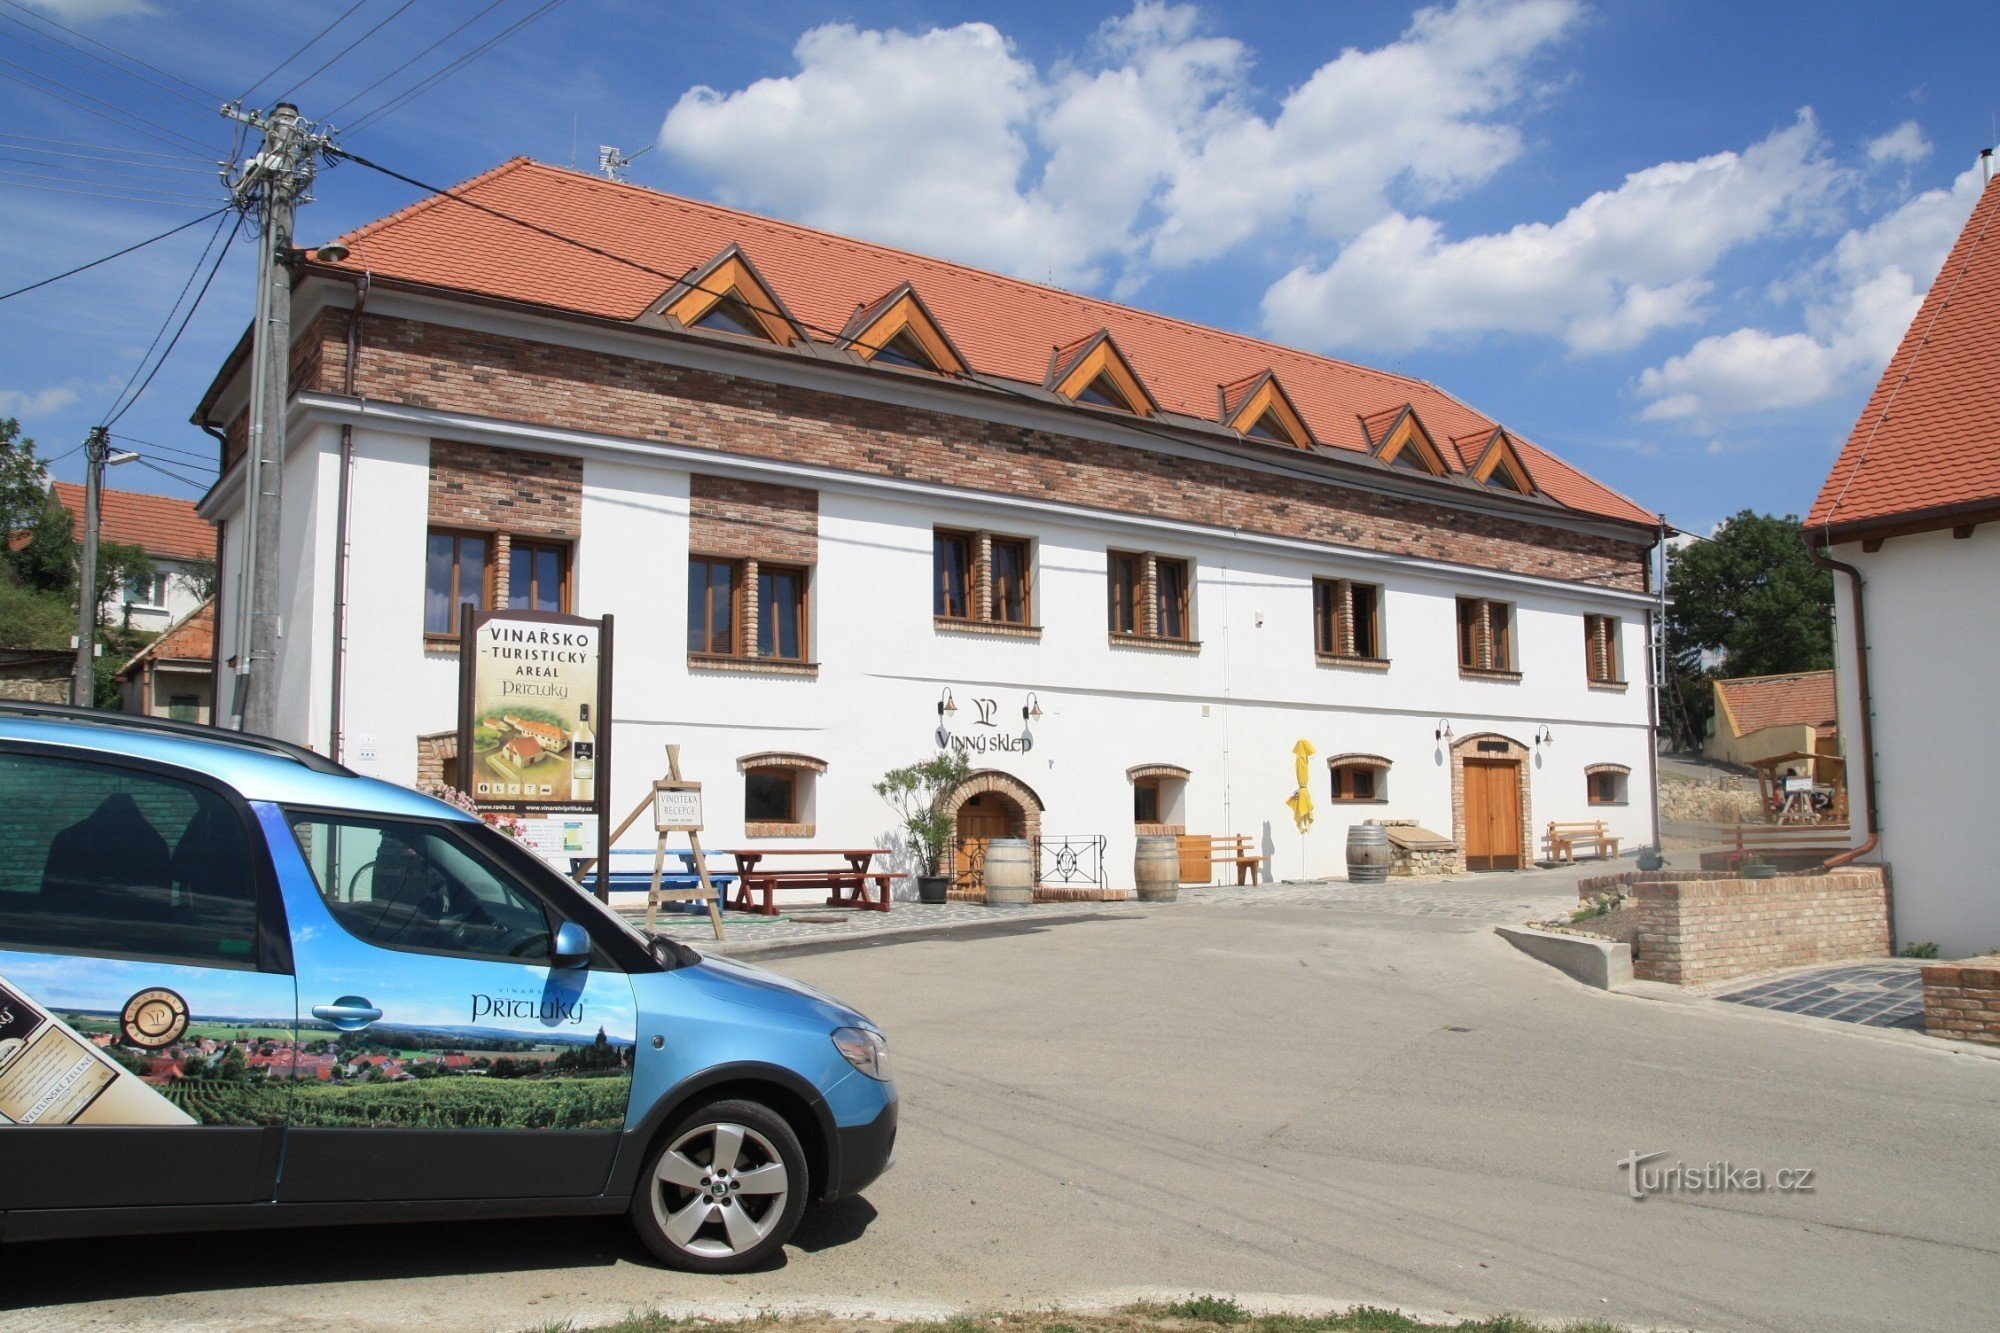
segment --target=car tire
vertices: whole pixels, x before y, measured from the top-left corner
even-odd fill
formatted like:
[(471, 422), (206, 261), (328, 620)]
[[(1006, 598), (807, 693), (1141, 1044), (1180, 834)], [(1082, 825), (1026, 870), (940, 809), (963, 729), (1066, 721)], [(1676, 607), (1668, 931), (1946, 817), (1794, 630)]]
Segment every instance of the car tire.
[(763, 1263), (792, 1236), (808, 1200), (810, 1183), (806, 1155), (787, 1120), (759, 1103), (734, 1099), (708, 1103), (685, 1114), (663, 1135), (646, 1162), (629, 1208), (630, 1217), (645, 1246), (667, 1266), (693, 1272), (735, 1273)]

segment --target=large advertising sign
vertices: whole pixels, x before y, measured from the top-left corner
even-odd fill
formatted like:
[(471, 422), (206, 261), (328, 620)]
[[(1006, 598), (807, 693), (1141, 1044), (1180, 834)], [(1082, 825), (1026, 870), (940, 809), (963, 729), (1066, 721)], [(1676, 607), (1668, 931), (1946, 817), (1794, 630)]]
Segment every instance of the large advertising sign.
[[(557, 816), (566, 825), (581, 815), (593, 815), (597, 833), (590, 852), (608, 843), (612, 712), (612, 616), (593, 619), (550, 613), (515, 611), (480, 612), (467, 605), (461, 619), (458, 786), (481, 807), (519, 816)], [(558, 866), (584, 849), (565, 826), (557, 846), (534, 848)], [(532, 818), (528, 821), (550, 837), (554, 833)]]

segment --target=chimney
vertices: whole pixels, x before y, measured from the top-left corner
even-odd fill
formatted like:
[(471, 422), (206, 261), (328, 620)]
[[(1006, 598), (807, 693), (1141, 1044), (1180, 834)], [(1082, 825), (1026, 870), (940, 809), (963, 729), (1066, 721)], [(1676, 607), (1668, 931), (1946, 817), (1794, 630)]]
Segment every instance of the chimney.
[(1992, 180), (1994, 163), (1993, 159), (1994, 149), (1990, 147), (1981, 150), (1979, 156), (1979, 164), (1982, 176), (1982, 188)]

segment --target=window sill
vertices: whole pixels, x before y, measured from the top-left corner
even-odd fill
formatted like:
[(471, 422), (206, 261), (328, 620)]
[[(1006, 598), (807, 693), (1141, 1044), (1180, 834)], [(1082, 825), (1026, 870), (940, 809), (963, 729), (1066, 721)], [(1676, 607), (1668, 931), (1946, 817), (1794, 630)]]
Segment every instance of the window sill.
[(1515, 684), (1521, 683), (1523, 678), (1521, 671), (1482, 669), (1461, 666), (1459, 672), (1461, 678)]
[(1134, 828), (1135, 836), (1183, 836), (1186, 832), (1186, 825), (1178, 824), (1150, 823), (1135, 823)]
[(424, 651), (428, 653), (434, 652), (447, 654), (455, 656), (459, 654), (461, 642), (457, 635), (442, 636), (426, 633), (423, 639)]
[(1627, 692), (1629, 686), (1627, 681), (1620, 680), (1588, 680), (1588, 689), (1606, 692), (1622, 693)]
[(1389, 659), (1365, 657), (1361, 656), (1316, 652), (1315, 657), (1317, 665), (1325, 667), (1347, 668), (1380, 672), (1385, 672), (1392, 666)]
[(815, 836), (815, 825), (808, 823), (784, 822), (745, 822), (744, 835), (749, 838), (765, 838), (810, 837)]
[(1041, 626), (1023, 625), (999, 621), (982, 621), (954, 617), (934, 616), (934, 627), (937, 631), (1038, 641), (1042, 638), (1043, 630)]
[(727, 674), (747, 674), (815, 678), (819, 675), (819, 664), (786, 660), (689, 653), (686, 658), (690, 671), (710, 671)]
[(1385, 805), (1389, 804), (1387, 797), (1373, 798), (1346, 798), (1335, 796), (1329, 798), (1330, 803), (1344, 806), (1351, 805)]
[(1122, 633), (1113, 631), (1108, 636), (1110, 646), (1117, 648), (1139, 648), (1198, 655), (1201, 649), (1201, 641), (1176, 639), (1154, 636)]
[(1619, 800), (1617, 801), (1587, 801), (1588, 805), (1595, 808), (1616, 807), (1622, 807), (1630, 805), (1628, 800)]

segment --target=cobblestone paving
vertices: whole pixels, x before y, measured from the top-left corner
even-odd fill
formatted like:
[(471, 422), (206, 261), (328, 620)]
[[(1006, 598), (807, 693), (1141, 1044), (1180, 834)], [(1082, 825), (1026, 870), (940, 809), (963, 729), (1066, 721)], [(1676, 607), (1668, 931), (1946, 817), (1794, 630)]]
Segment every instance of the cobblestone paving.
[(1921, 974), (1922, 960), (1895, 959), (1862, 964), (1828, 967), (1768, 980), (1714, 997), (1725, 1002), (1876, 1027), (1924, 1030)]
[[(898, 901), (889, 913), (800, 905), (772, 917), (733, 911), (725, 913), (726, 940), (715, 941), (706, 914), (661, 911), (658, 934), (717, 953), (751, 953), (774, 947), (945, 928), (970, 927), (1005, 922), (1048, 921), (1109, 914), (1123, 916), (1189, 909), (1235, 909), (1269, 905), (1315, 908), (1350, 913), (1441, 918), (1481, 923), (1511, 923), (1549, 914), (1575, 902), (1575, 873), (1562, 872), (1554, 876), (1527, 874), (1517, 880), (1488, 878), (1466, 881), (1422, 881), (1356, 886), (1337, 880), (1280, 883), (1260, 886), (1200, 886), (1182, 889), (1176, 902), (1069, 902), (998, 908), (967, 902), (927, 905)], [(643, 921), (644, 909), (620, 906), (629, 920)]]

